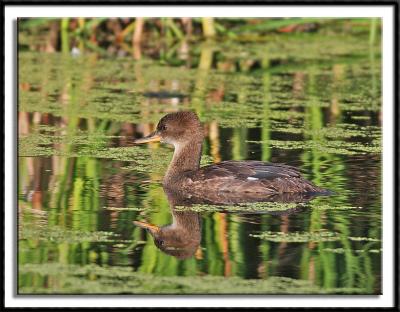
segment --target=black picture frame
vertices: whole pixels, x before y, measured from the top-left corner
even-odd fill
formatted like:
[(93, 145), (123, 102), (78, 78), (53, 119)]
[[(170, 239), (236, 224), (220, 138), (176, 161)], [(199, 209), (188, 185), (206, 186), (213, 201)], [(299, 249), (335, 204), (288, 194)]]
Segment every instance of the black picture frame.
[[(394, 78), (393, 76), (394, 88), (393, 100), (394, 106), (394, 127), (393, 132), (394, 136), (394, 164), (393, 181), (395, 190), (393, 199), (394, 207), (399, 209), (399, 178), (400, 174), (399, 165), (399, 135), (400, 131), (399, 124), (400, 117), (399, 112), (399, 107), (400, 103), (399, 98), (399, 2), (397, 1), (333, 1), (295, 1), (291, 0), (287, 1), (265, 1), (261, 0), (243, 1), (238, 0), (222, 1), (221, 0), (215, 1), (210, 0), (198, 1), (185, 1), (181, 0), (169, 1), (135, 0), (137, 1), (121, 0), (116, 1), (102, 0), (84, 1), (70, 0), (66, 0), (62, 2), (55, 0), (40, 1), (30, 0), (21, 1), (5, 0), (1, 3), (3, 19), (5, 14), (5, 7), (9, 6), (28, 5), (104, 5), (108, 6), (123, 5), (199, 5), (203, 6), (226, 5), (239, 5), (243, 6), (252, 5), (261, 5), (265, 6), (276, 5), (296, 5), (315, 6), (338, 5), (366, 6), (375, 5), (385, 5), (393, 7), (394, 17), (394, 36), (393, 40), (394, 46)], [(392, 308), (381, 308), (381, 310), (396, 311), (400, 310), (399, 301), (399, 251), (400, 247), (399, 242), (399, 211), (396, 209), (394, 222), (394, 244), (393, 248), (394, 252), (394, 295), (395, 300)], [(1, 26), (3, 35), (3, 62), (5, 62), (5, 45), (10, 43), (4, 42), (5, 34), (4, 20)], [(339, 308), (343, 310), (376, 310), (379, 308)], [(5, 299), (3, 290), (2, 303), (4, 310), (12, 310), (17, 309), (4, 306)], [(6, 253), (10, 252), (9, 248), (5, 246), (3, 241), (3, 260)], [(12, 150), (14, 157), (18, 157), (16, 147)], [(4, 68), (3, 69), (3, 87), (6, 79)], [(265, 309), (282, 310), (287, 308), (266, 308)], [(17, 183), (17, 172), (15, 171), (14, 183)], [(3, 230), (4, 228), (5, 212), (3, 209)], [(5, 266), (3, 261), (3, 268), (2, 274), (4, 282), (4, 274)], [(8, 134), (3, 126), (3, 137)], [(5, 124), (4, 113), (2, 119), (3, 125)], [(305, 308), (295, 308), (299, 310), (305, 310)], [(306, 308), (313, 310), (322, 308)], [(4, 143), (3, 148), (7, 153)], [(18, 65), (15, 63), (15, 71)], [(101, 308), (89, 308), (98, 310)], [(8, 286), (3, 284), (4, 289)], [(4, 105), (8, 104), (3, 101)], [(16, 216), (16, 205), (15, 208), (14, 206)], [(12, 134), (16, 135), (16, 131)], [(5, 173), (5, 167), (3, 169)]]

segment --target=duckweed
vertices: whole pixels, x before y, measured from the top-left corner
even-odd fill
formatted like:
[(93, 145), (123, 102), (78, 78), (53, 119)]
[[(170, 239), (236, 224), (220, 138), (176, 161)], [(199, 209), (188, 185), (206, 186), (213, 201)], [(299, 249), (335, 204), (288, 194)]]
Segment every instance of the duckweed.
[(336, 241), (340, 239), (337, 232), (320, 231), (322, 232), (293, 232), (289, 233), (268, 231), (258, 234), (250, 234), (251, 237), (259, 238), (265, 240), (275, 242), (294, 242), (298, 243), (311, 242), (315, 242)]
[(268, 144), (273, 147), (281, 149), (311, 149), (330, 154), (347, 155), (352, 155), (372, 153), (381, 153), (381, 147), (379, 143), (381, 141), (374, 141), (369, 145), (357, 142), (350, 142), (330, 140), (328, 141), (282, 141), (278, 140), (258, 141), (252, 141), (248, 140), (247, 142), (253, 143), (264, 144)]
[(314, 203), (311, 205), (313, 210), (350, 210), (359, 209), (363, 209), (363, 207), (361, 206), (356, 206), (340, 205), (318, 204), (314, 204)]
[(71, 243), (80, 242), (109, 242), (120, 241), (115, 233), (111, 232), (99, 231), (91, 231), (93, 232), (66, 229), (56, 226), (36, 226), (24, 225), (20, 234), (19, 239), (31, 239), (50, 242), (58, 242), (56, 243), (65, 242)]
[(103, 209), (113, 211), (142, 211), (146, 210), (145, 208), (135, 207), (103, 207)]
[(354, 252), (359, 254), (366, 253), (371, 253), (378, 254), (382, 252), (382, 249), (364, 249), (366, 250), (354, 249), (354, 250), (342, 248), (324, 248), (323, 251), (328, 252), (340, 254), (343, 254), (347, 252)]
[(179, 211), (207, 212), (219, 212), (223, 211), (232, 212), (264, 212), (284, 211), (296, 208), (302, 207), (305, 205), (302, 203), (292, 203), (270, 202), (257, 202), (255, 203), (241, 203), (234, 205), (216, 205), (196, 204), (192, 206), (176, 206), (175, 209)]
[[(160, 276), (156, 278), (151, 274), (136, 272), (129, 267), (104, 267), (92, 264), (84, 266), (70, 265), (64, 265), (52, 263), (44, 264), (25, 264), (19, 266), (19, 272), (22, 276), (26, 274), (32, 274), (39, 277), (47, 277), (53, 281), (59, 281), (55, 283), (51, 282), (45, 287), (38, 287), (22, 286), (19, 291), (24, 294), (45, 294), (50, 293), (55, 294), (59, 293), (78, 294), (98, 294), (102, 293), (115, 294), (350, 294), (365, 293), (366, 289), (349, 287), (337, 288), (322, 288), (313, 284), (309, 281), (282, 277), (271, 277), (265, 280), (255, 279), (243, 279), (236, 277), (204, 276)], [(63, 278), (56, 278), (62, 275)]]
[[(273, 242), (294, 242), (298, 243), (311, 242), (322, 242), (337, 241), (342, 238), (339, 233), (335, 232), (324, 231), (312, 232), (288, 232), (290, 233), (278, 232), (267, 231), (259, 234), (250, 234), (250, 236)], [(364, 237), (348, 237), (346, 238), (352, 241), (360, 241), (379, 242), (379, 239)]]

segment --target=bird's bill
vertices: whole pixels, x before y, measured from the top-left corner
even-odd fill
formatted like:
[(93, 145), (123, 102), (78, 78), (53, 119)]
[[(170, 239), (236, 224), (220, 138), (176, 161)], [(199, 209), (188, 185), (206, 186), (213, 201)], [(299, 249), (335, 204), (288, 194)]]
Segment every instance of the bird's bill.
[(154, 132), (149, 135), (145, 137), (138, 139), (133, 142), (136, 144), (140, 144), (152, 142), (158, 142), (162, 139), (161, 138), (156, 132)]
[(160, 227), (145, 222), (139, 221), (134, 221), (133, 223), (137, 226), (138, 226), (147, 230), (148, 230), (153, 233), (157, 233), (160, 229)]

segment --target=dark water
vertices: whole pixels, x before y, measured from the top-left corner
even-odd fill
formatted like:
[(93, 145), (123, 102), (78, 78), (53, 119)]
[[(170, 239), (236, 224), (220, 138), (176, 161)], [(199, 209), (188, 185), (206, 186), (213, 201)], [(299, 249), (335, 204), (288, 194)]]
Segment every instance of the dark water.
[[(361, 33), (333, 34), (277, 35), (270, 41), (238, 45), (229, 42), (193, 44), (193, 63), (180, 66), (159, 63), (159, 59), (103, 58), (90, 54), (73, 58), (65, 55), (21, 52), (19, 58), (19, 213), (18, 285), (20, 293), (342, 293), (377, 294), (381, 292), (381, 133), (380, 56), (379, 43), (370, 44), (368, 35)], [(316, 197), (309, 201), (260, 205), (233, 205), (227, 208), (197, 203), (193, 205), (165, 193), (160, 183), (172, 154), (172, 148), (163, 145), (133, 146), (131, 140), (150, 133), (162, 115), (177, 110), (195, 110), (204, 124), (207, 136), (203, 146), (203, 165), (230, 159), (240, 160), (251, 159), (285, 163), (300, 168), (307, 179), (334, 192), (331, 196)], [(183, 259), (168, 254), (158, 247), (149, 233), (135, 225), (132, 221), (144, 221), (158, 226), (172, 224), (173, 216), (184, 224), (178, 232), (179, 239), (193, 242), (188, 247), (191, 256)], [(187, 206), (178, 212), (173, 206)]]

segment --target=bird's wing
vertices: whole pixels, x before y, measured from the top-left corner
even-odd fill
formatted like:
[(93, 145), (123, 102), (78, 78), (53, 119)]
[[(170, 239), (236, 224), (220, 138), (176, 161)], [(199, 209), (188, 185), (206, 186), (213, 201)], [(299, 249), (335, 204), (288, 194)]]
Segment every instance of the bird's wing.
[(277, 178), (285, 178), (300, 177), (300, 172), (294, 167), (282, 164), (276, 164), (260, 161), (224, 161), (219, 163), (206, 166), (201, 168), (197, 171), (191, 177), (193, 181), (202, 181), (225, 178), (227, 179), (250, 180), (273, 180)]

